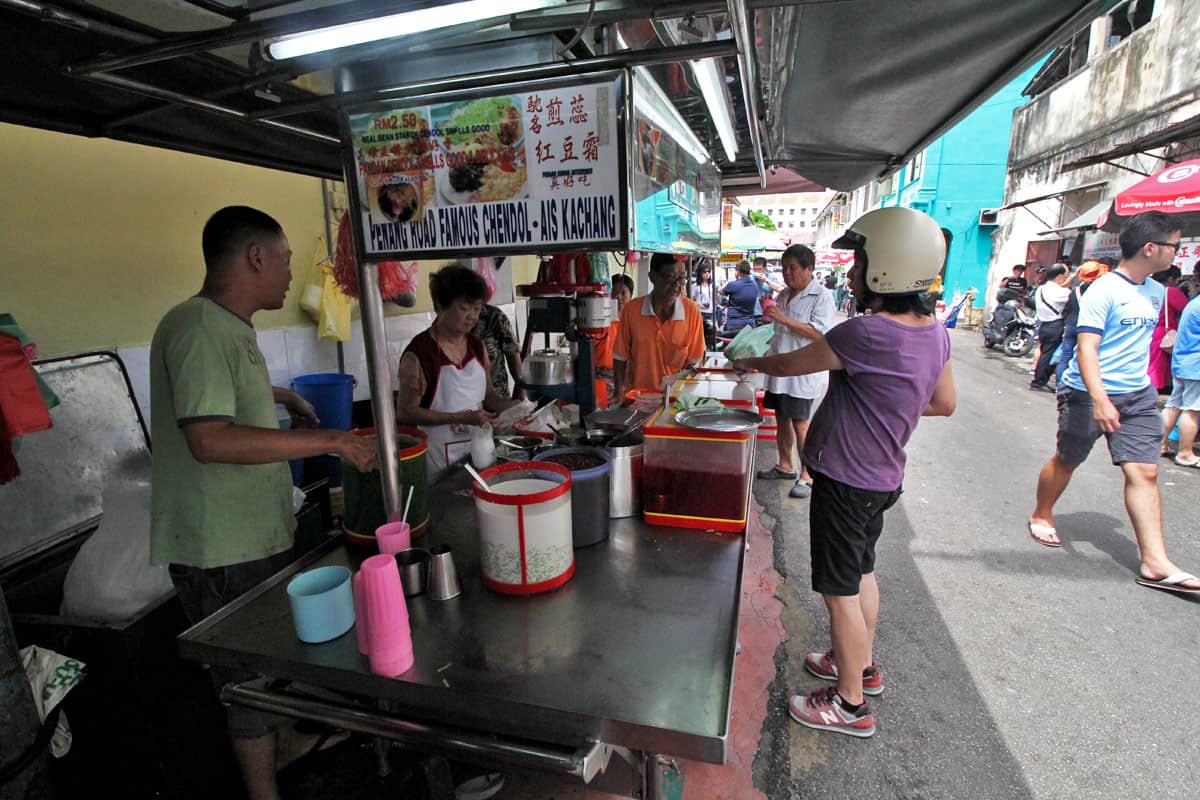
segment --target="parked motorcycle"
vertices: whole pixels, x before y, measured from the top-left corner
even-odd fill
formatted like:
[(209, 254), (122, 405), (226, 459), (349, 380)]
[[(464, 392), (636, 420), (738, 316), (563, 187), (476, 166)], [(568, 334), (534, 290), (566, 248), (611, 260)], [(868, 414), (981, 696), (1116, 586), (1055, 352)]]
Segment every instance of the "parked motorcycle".
[(1006, 355), (1017, 357), (1029, 354), (1036, 342), (1036, 314), (1032, 299), (1015, 290), (1003, 289), (997, 292), (997, 305), (990, 320), (983, 328), (984, 344), (988, 349), (1000, 345)]

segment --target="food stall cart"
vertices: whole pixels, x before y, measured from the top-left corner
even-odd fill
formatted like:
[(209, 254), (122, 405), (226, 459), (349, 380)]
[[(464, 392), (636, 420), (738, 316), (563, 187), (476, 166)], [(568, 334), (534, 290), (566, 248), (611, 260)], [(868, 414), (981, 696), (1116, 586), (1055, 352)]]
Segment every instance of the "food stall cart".
[[(337, 53), (279, 54), (276, 42), (303, 31), (367, 21), (397, 11), (395, 3), (365, 0), (295, 11), (284, 4), (199, 1), (106, 4), (105, 8), (37, 0), (0, 0), (9, 73), (21, 77), (0, 87), (0, 119), (79, 134), (105, 136), (336, 179), (358, 175), (355, 119), (378, 120), (381, 102), (400, 110), (435, 107), (487, 97), (525, 95), (534, 80), (550, 88), (589, 85), (613, 69), (626, 92), (610, 109), (620, 182), (611, 205), (591, 206), (590, 233), (545, 239), (541, 199), (511, 192), (518, 163), (498, 153), (492, 165), (506, 176), (456, 175), (417, 164), (393, 165), (362, 140), (364, 162), (378, 162), (388, 182), (352, 190), (367, 348), (388, 510), (399, 508), (393, 418), (378, 285), (368, 265), (390, 253), (547, 252), (569, 248), (629, 247), (712, 255), (693, 235), (717, 231), (715, 161), (721, 165), (727, 193), (768, 185), (767, 163), (790, 166), (826, 185), (849, 189), (894, 170), (1097, 11), (1103, 0), (1009, 6), (978, 0), (958, 0), (953, 15), (941, 7), (862, 10), (859, 3), (772, 7), (744, 1), (654, 7), (628, 2), (538, 2), (412, 36), (362, 42)], [(551, 596), (502, 599), (475, 582), (468, 505), (453, 482), (440, 486), (438, 514), (428, 536), (459, 548), (463, 596), (432, 607), (412, 601), (418, 665), (399, 681), (372, 676), (347, 641), (301, 646), (290, 633), (279, 577), (185, 635), (180, 647), (193, 659), (245, 666), (339, 691), (346, 699), (299, 699), (270, 687), (231, 687), (229, 699), (329, 719), (351, 727), (468, 756), (547, 767), (577, 775), (615, 781), (622, 764), (631, 764), (626, 791), (654, 792), (652, 752), (718, 762), (723, 758), (734, 657), (742, 542), (739, 537), (647, 526), (637, 519), (614, 522), (611, 539), (579, 554), (576, 578)], [(504, 194), (500, 217), (467, 221), (471, 206), (446, 194)], [(400, 115), (381, 132), (413, 134), (390, 141), (387, 148), (420, 139), (421, 122)], [(357, 555), (333, 542), (291, 571), (316, 563), (353, 562)], [(534, 141), (525, 138), (523, 170), (547, 178)], [(409, 3), (428, 18), (440, 17), (446, 4)], [(503, 241), (471, 241), (472, 232), (503, 231)], [(898, 41), (893, 32), (901, 18), (917, 34)], [(483, 143), (456, 140), (453, 132), (444, 154)], [(454, 209), (427, 208), (430, 188)], [(566, 136), (548, 143), (562, 163)], [(644, 81), (647, 67), (666, 68), (656, 81)], [(637, 108), (637, 82), (651, 99)], [(848, 86), (864, 96), (848, 105)], [(888, 102), (895, 95), (922, 102)]]

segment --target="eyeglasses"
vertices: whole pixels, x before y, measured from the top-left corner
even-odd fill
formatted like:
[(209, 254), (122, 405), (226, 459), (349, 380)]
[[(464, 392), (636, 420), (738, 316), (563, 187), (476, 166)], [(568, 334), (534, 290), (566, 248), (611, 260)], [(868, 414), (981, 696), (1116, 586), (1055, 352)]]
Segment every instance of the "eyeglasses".
[(687, 275), (674, 276), (670, 277), (663, 275), (656, 276), (656, 282), (661, 282), (667, 285), (684, 285), (687, 281)]
[(1151, 241), (1151, 243), (1161, 246), (1166, 247), (1171, 247), (1177, 252), (1181, 245), (1181, 241), (1172, 242), (1166, 241)]

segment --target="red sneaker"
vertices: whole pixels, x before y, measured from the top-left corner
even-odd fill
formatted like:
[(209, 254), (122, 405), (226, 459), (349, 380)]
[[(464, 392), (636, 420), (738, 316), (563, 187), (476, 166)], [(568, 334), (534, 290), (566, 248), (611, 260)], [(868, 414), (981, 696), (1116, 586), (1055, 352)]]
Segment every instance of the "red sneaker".
[[(807, 653), (805, 660), (805, 669), (813, 675), (824, 680), (836, 681), (838, 677), (838, 669), (834, 659), (833, 650), (822, 653)], [(871, 666), (863, 670), (863, 691), (866, 696), (880, 696), (883, 691), (882, 675), (877, 663), (873, 662)]]
[(875, 734), (875, 719), (865, 701), (857, 712), (850, 712), (844, 708), (835, 688), (829, 687), (816, 690), (809, 694), (793, 696), (790, 700), (788, 709), (791, 717), (800, 724), (810, 728), (844, 734), (860, 738), (868, 738)]

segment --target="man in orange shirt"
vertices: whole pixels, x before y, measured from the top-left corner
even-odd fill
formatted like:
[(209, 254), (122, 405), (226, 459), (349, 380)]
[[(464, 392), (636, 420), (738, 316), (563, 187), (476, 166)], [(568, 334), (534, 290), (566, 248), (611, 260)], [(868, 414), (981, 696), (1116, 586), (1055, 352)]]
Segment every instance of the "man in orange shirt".
[(655, 253), (650, 260), (649, 276), (652, 287), (650, 294), (627, 303), (621, 315), (618, 333), (613, 349), (615, 390), (617, 398), (622, 398), (627, 388), (659, 388), (664, 378), (700, 361), (704, 357), (705, 347), (702, 317), (698, 305), (682, 295), (686, 279), (686, 264), (670, 254)]

